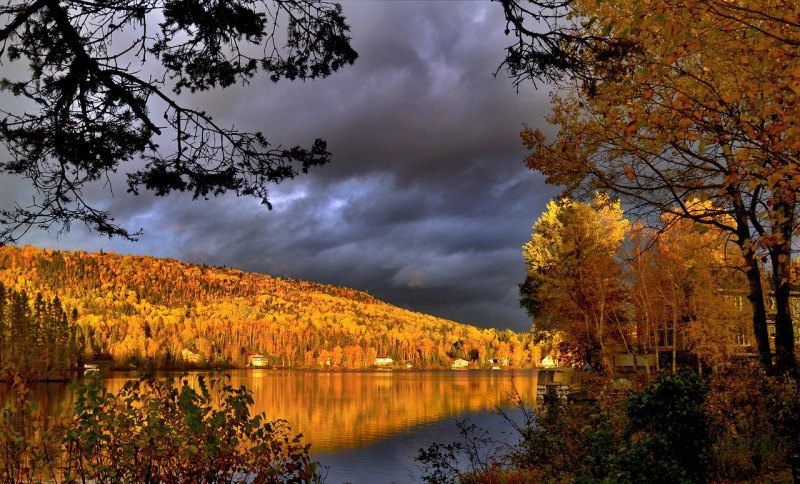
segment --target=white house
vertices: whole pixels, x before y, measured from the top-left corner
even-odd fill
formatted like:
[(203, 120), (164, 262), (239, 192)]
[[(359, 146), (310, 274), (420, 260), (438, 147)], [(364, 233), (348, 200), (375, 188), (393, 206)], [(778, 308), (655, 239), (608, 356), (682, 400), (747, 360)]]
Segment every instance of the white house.
[(264, 367), (268, 365), (268, 358), (264, 355), (258, 354), (254, 354), (249, 356), (249, 362), (250, 366), (257, 367)]
[(198, 363), (201, 361), (202, 357), (200, 353), (197, 353), (185, 347), (181, 352), (181, 356), (183, 360), (193, 363)]
[(556, 362), (552, 356), (548, 355), (542, 360), (541, 364), (543, 367), (548, 368), (557, 367)]

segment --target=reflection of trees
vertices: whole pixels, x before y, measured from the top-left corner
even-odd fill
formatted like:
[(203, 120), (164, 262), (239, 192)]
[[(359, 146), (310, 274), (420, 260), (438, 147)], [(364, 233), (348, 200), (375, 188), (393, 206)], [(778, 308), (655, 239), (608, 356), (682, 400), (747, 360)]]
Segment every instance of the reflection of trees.
[[(446, 371), (350, 372), (335, 372), (259, 370), (231, 372), (230, 384), (236, 387), (243, 384), (254, 393), (253, 412), (265, 412), (269, 419), (279, 418), (286, 419), (294, 431), (303, 433), (315, 452), (355, 447), (413, 427), (463, 413), (494, 409), (496, 405), (513, 405), (512, 394), (514, 387), (526, 403), (534, 404), (537, 380), (535, 371), (501, 372)], [(104, 380), (110, 391), (116, 393), (127, 379), (120, 376)]]
[[(65, 382), (25, 382), (30, 392), (30, 399), (38, 404), (42, 410), (44, 415), (50, 415), (67, 414), (73, 410), (74, 402), (74, 393), (67, 389), (68, 384)], [(12, 383), (6, 382), (0, 382), (0, 404), (5, 403), (11, 394)]]
[[(385, 372), (336, 372), (261, 370), (240, 370), (231, 372), (229, 383), (235, 387), (244, 385), (254, 393), (253, 413), (265, 412), (269, 419), (286, 419), (294, 431), (303, 433), (315, 452), (356, 447), (420, 425), (463, 413), (494, 409), (498, 405), (514, 405), (514, 388), (526, 404), (535, 404), (537, 377), (536, 371), (407, 371)], [(65, 383), (40, 383), (31, 385), (32, 397), (50, 415), (72, 412), (74, 396)], [(138, 377), (134, 374), (112, 373), (102, 380), (110, 392), (117, 394), (127, 380)], [(0, 388), (0, 402), (4, 399), (7, 386)]]
[(288, 419), (294, 429), (303, 433), (316, 451), (353, 447), (419, 425), (466, 412), (493, 409), (497, 404), (506, 405), (511, 404), (512, 383), (527, 402), (535, 402), (536, 378), (534, 372), (515, 372), (516, 377), (512, 379), (512, 373), (458, 372), (273, 372), (264, 371), (259, 374), (235, 373), (231, 383), (236, 385), (244, 384), (254, 392), (256, 410), (266, 412), (268, 416)]

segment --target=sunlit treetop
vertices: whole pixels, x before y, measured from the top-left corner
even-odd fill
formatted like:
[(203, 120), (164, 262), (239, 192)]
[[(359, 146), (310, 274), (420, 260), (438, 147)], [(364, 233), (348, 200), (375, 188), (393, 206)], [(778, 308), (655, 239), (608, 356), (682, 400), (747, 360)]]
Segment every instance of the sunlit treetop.
[(598, 193), (590, 204), (567, 198), (549, 201), (547, 208), (533, 225), (531, 238), (523, 247), (523, 255), (531, 273), (546, 270), (559, 263), (566, 253), (570, 253), (576, 250), (576, 246), (585, 245), (590, 246), (591, 250), (585, 252), (584, 257), (613, 258), (623, 242), (629, 229), (629, 222), (625, 217), (619, 200), (611, 200), (606, 194)]

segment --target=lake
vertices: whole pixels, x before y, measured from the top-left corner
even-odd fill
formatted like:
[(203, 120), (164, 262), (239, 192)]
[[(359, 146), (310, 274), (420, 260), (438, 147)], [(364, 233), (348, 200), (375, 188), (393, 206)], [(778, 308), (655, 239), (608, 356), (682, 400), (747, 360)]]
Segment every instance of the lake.
[[(520, 414), (514, 410), (514, 391), (528, 404), (535, 404), (537, 377), (536, 370), (460, 370), (331, 371), (244, 369), (227, 371), (233, 386), (244, 385), (254, 393), (254, 412), (265, 412), (269, 418), (282, 418), (289, 421), (294, 431), (302, 433), (311, 446), (312, 458), (319, 461), (327, 468), (327, 483), (367, 483), (418, 482), (422, 472), (414, 458), (420, 448), (426, 448), (435, 442), (448, 443), (459, 439), (457, 421), (465, 419), (479, 427), (487, 429), (497, 439), (514, 440), (510, 425), (496, 413), (497, 407), (506, 408), (512, 418)], [(73, 396), (64, 383), (40, 383), (33, 386), (33, 397), (51, 413), (72, 408)], [(114, 393), (136, 374), (123, 372), (103, 374), (103, 383)], [(210, 375), (210, 372), (190, 372), (188, 378), (196, 378), (199, 374)]]

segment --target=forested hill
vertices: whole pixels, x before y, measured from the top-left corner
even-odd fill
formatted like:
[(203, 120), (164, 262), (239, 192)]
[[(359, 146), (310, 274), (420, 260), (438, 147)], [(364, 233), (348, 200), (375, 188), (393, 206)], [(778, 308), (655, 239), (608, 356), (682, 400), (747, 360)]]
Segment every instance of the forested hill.
[[(394, 307), (357, 290), (228, 269), (195, 265), (173, 260), (105, 253), (70, 252), (0, 246), (0, 281), (5, 287), (3, 298), (7, 308), (25, 298), (31, 315), (37, 298), (62, 308), (82, 359), (111, 359), (117, 366), (142, 365), (169, 367), (192, 365), (247, 365), (249, 354), (265, 354), (271, 364), (310, 368), (328, 367), (359, 368), (372, 367), (377, 356), (389, 356), (395, 365), (422, 367), (448, 366), (454, 358), (464, 358), (481, 367), (494, 358), (514, 366), (526, 366), (539, 355), (527, 335), (474, 327)], [(4, 333), (15, 332), (10, 311), (0, 312)], [(36, 351), (47, 352), (41, 337), (31, 338), (43, 346)], [(45, 328), (34, 329), (44, 335)]]

